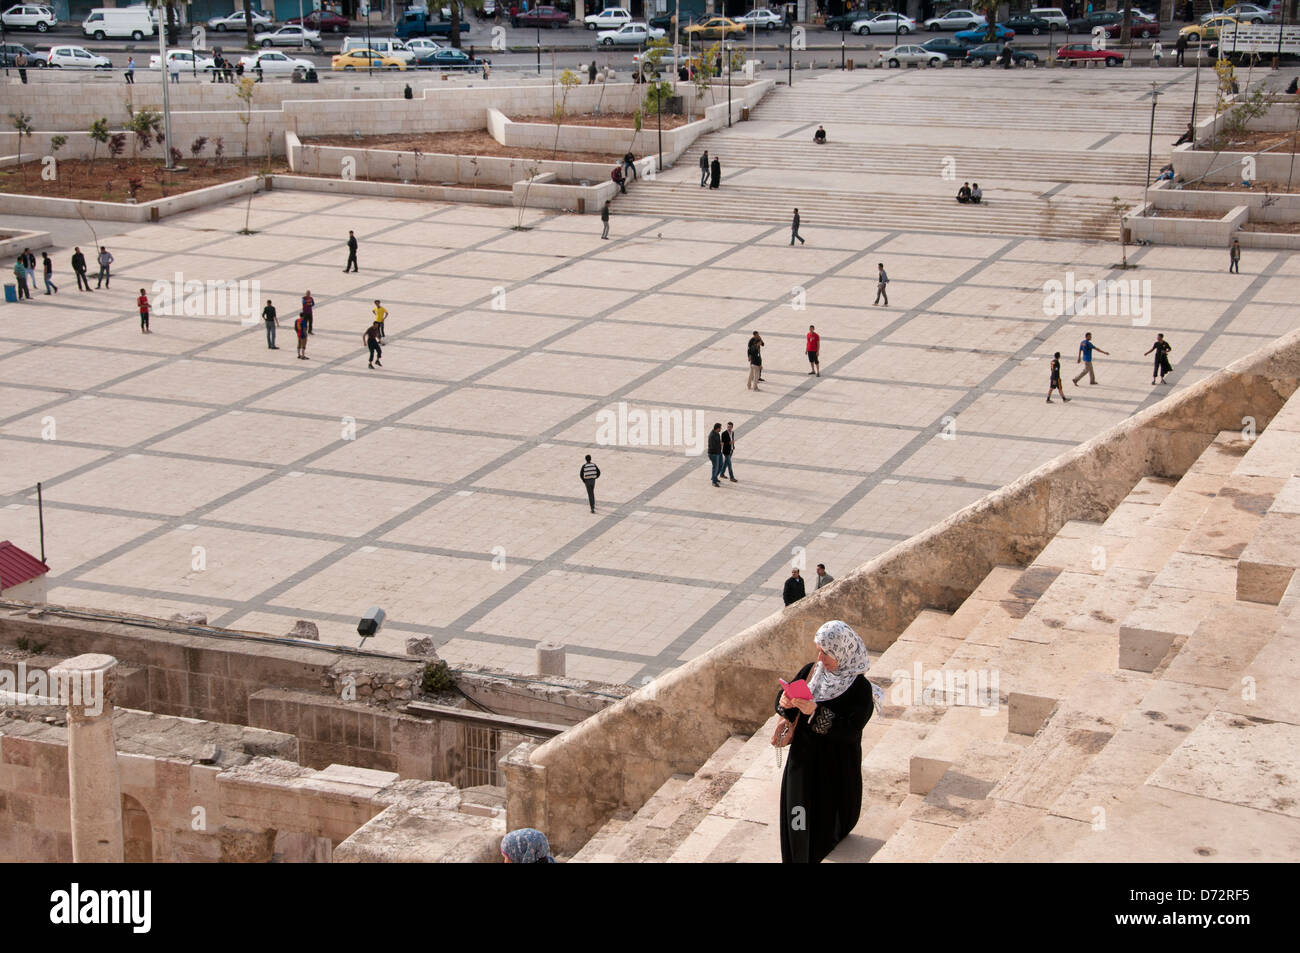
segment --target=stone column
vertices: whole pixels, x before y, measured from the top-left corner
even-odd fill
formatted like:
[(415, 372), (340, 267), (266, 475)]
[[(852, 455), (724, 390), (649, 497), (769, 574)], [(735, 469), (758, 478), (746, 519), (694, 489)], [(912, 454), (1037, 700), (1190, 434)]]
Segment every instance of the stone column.
[(566, 676), (566, 649), (563, 643), (546, 641), (538, 644), (536, 648), (538, 675), (545, 676)]
[(67, 660), (51, 669), (52, 683), (68, 710), (68, 749), (73, 862), (79, 863), (108, 862), (122, 864), (124, 857), (119, 769), (113, 733), (113, 669), (119, 664), (111, 655), (85, 654)]

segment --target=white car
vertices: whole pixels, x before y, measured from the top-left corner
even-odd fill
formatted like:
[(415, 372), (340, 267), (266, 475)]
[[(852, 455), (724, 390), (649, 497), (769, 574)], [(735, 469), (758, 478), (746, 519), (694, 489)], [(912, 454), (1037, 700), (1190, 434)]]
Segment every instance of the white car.
[(1064, 11), (1060, 8), (1032, 8), (1029, 12), (1029, 16), (1039, 18), (1045, 20), (1054, 27), (1068, 31), (1068, 25), (1069, 21)]
[(784, 18), (770, 9), (761, 8), (733, 18), (734, 22), (747, 26), (753, 26), (757, 29), (763, 29), (770, 31), (784, 25)]
[[(208, 28), (217, 32), (246, 32), (247, 24), (245, 17), (245, 11), (241, 10), (224, 17), (213, 17), (207, 21)], [(254, 31), (259, 32), (271, 30), (274, 20), (259, 11), (253, 11), (252, 15)]]
[(891, 68), (916, 64), (932, 67), (941, 67), (948, 59), (946, 54), (928, 50), (918, 45), (900, 45), (881, 53), (879, 57), (881, 63)]
[(240, 58), (240, 62), (243, 66), (245, 75), (255, 72), (260, 67), (264, 75), (289, 75), (297, 68), (315, 69), (315, 64), (309, 60), (301, 58), (293, 58), (277, 51), (263, 51), (258, 53), (244, 56)]
[(112, 62), (106, 57), (92, 53), (81, 47), (75, 46), (56, 46), (51, 48), (47, 58), (47, 66), (54, 68), (91, 69), (96, 68), (112, 68)]
[(6, 29), (30, 29), (42, 33), (58, 25), (58, 19), (50, 8), (39, 5), (15, 5), (7, 9), (0, 15), (0, 19)]
[(298, 25), (285, 25), (276, 30), (262, 34), (258, 41), (263, 48), (275, 46), (293, 47), (310, 46), (317, 47), (321, 46), (321, 40), (319, 32), (304, 28)]
[(445, 44), (440, 43), (428, 37), (418, 37), (409, 39), (405, 41), (407, 46), (417, 57), (441, 49), (446, 48)]
[(968, 9), (956, 9), (948, 12), (941, 17), (932, 18), (924, 21), (924, 27), (931, 32), (938, 32), (944, 30), (951, 30), (956, 31), (972, 29), (986, 25), (986, 18)]
[(858, 35), (883, 34), (896, 33), (900, 35), (906, 35), (915, 30), (917, 25), (915, 20), (897, 13), (889, 12), (879, 14), (869, 19), (859, 20), (852, 25), (852, 32)]
[(629, 11), (621, 8), (609, 8), (583, 18), (586, 30), (603, 30), (612, 31), (633, 21)]
[(626, 24), (618, 29), (599, 32), (597, 39), (599, 43), (606, 46), (619, 45), (642, 45), (653, 39), (663, 39), (666, 32), (662, 29), (649, 27), (646, 23), (633, 22)]
[[(167, 51), (166, 60), (169, 71), (173, 69), (181, 71), (210, 70), (215, 68), (213, 57), (204, 51), (195, 51), (184, 49), (173, 49)], [(150, 57), (149, 69), (156, 71), (159, 67), (159, 56), (155, 54)]]
[(367, 42), (367, 38), (363, 35), (358, 37), (346, 36), (341, 46), (340, 53), (346, 53), (360, 49), (368, 49), (373, 52), (399, 59), (408, 67), (413, 65), (416, 59), (416, 54), (413, 49), (408, 43), (398, 38), (374, 37)]

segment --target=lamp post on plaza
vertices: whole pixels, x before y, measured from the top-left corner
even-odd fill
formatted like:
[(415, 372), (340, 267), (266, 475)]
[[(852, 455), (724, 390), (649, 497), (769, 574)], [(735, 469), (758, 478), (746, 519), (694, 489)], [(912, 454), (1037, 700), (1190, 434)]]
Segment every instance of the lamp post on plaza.
[(1192, 117), (1193, 137), (1191, 143), (1192, 151), (1195, 151), (1197, 144), (1195, 134), (1195, 127), (1197, 108), (1199, 93), (1199, 82), (1201, 63), (1202, 41), (1198, 36), (1197, 45), (1197, 61), (1194, 85), (1194, 91), (1192, 109)]
[(368, 2), (364, 5), (364, 12), (366, 20), (366, 36), (367, 52), (369, 52), (367, 70), (369, 76), (373, 77), (373, 55), (374, 51), (371, 47), (370, 22), (370, 6)]
[(732, 101), (731, 84), (732, 64), (731, 41), (724, 37), (724, 51), (727, 58), (728, 102), (728, 127), (732, 127)]
[(1154, 128), (1154, 123), (1158, 98), (1160, 94), (1158, 83), (1152, 82), (1152, 106), (1149, 132), (1147, 172), (1144, 189), (1144, 207), (1147, 203), (1147, 197), (1150, 181), (1150, 176), (1152, 163)]

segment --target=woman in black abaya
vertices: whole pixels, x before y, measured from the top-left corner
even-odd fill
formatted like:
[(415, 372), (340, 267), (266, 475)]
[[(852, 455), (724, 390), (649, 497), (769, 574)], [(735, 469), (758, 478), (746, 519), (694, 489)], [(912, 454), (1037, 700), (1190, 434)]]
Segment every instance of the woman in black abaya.
[(720, 184), (720, 178), (721, 172), (719, 159), (715, 156), (711, 161), (710, 170), (710, 189), (718, 189)]
[(811, 700), (791, 699), (782, 691), (776, 703), (776, 712), (788, 720), (798, 718), (781, 787), (781, 837), (783, 863), (816, 863), (824, 859), (858, 822), (862, 802), (861, 734), (883, 692), (863, 677), (870, 664), (867, 649), (855, 632), (843, 621), (827, 621), (813, 638), (818, 650), (817, 660), (802, 667), (795, 678), (806, 679), (813, 696)]

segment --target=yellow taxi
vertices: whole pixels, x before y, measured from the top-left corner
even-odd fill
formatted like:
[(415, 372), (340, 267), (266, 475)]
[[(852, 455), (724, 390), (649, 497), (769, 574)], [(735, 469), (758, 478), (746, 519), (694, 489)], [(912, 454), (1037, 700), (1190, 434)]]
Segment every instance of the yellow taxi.
[(369, 68), (406, 70), (406, 63), (399, 58), (369, 49), (357, 49), (333, 56), (331, 61), (333, 70), (351, 71)]
[(1187, 36), (1189, 40), (1199, 39), (1210, 40), (1217, 39), (1221, 31), (1236, 26), (1249, 25), (1234, 17), (1220, 14), (1203, 22), (1186, 26), (1179, 31), (1180, 35)]
[(730, 37), (742, 37), (747, 35), (749, 29), (744, 25), (740, 24), (727, 17), (712, 17), (686, 28), (683, 32), (691, 35), (696, 39), (722, 39)]

